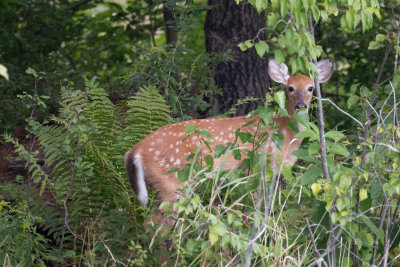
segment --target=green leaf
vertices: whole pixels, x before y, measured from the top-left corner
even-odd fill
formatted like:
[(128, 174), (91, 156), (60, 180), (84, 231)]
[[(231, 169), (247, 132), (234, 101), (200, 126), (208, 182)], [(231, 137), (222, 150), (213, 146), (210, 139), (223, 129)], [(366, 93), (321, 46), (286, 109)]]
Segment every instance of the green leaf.
[(267, 26), (271, 28), (276, 24), (279, 19), (279, 15), (278, 14), (274, 12), (270, 12), (267, 17)]
[(296, 121), (307, 127), (309, 123), (309, 116), (308, 112), (304, 110), (300, 110), (300, 111), (294, 114), (293, 116)]
[(352, 180), (349, 176), (345, 175), (341, 174), (343, 173), (339, 173), (339, 175), (337, 179), (341, 180), (339, 182), (339, 188), (341, 188), (343, 190), (347, 191), (350, 187), (352, 183)]
[(280, 13), (282, 17), (286, 16), (286, 15), (288, 12), (288, 7), (287, 5), (289, 1), (285, 0), (280, 0)]
[(214, 245), (218, 240), (218, 235), (210, 231), (209, 234), (209, 239), (211, 243), (211, 245)]
[(381, 43), (380, 43), (376, 41), (372, 41), (369, 43), (368, 50), (375, 50), (380, 48), (381, 47)]
[(214, 150), (214, 157), (217, 158), (219, 157), (227, 151), (227, 147), (223, 146), (225, 145), (220, 144), (216, 145), (216, 146)]
[(313, 165), (301, 176), (299, 183), (300, 182), (301, 185), (309, 185), (314, 183), (322, 177), (322, 170), (319, 166)]
[(256, 9), (259, 14), (268, 7), (268, 1), (264, 0), (255, 0), (255, 3), (253, 5)]
[(238, 46), (239, 47), (241, 51), (245, 51), (249, 48), (243, 43), (239, 43)]
[(308, 148), (308, 155), (309, 155), (312, 156), (310, 155), (318, 154), (320, 151), (320, 147), (319, 143), (311, 143)]
[(194, 132), (198, 129), (198, 127), (191, 124), (188, 124), (185, 128), (185, 135), (187, 135)]
[(238, 44), (238, 47), (242, 50), (240, 51), (245, 51), (253, 46), (253, 44), (252, 40), (245, 40), (247, 41)]
[(38, 76), (35, 70), (29, 67), (25, 72), (28, 74), (30, 74), (34, 76), (36, 79)]
[(315, 4), (311, 6), (311, 10), (314, 20), (315, 21), (317, 22), (319, 20), (320, 16), (320, 12), (318, 8), (318, 6), (319, 5)]
[(366, 189), (362, 188), (359, 193), (360, 201), (362, 201), (368, 198), (368, 194)]
[(382, 190), (382, 186), (380, 181), (377, 179), (375, 179), (371, 186), (370, 195), (371, 193), (372, 206), (375, 207), (377, 206), (379, 202), (382, 198), (384, 195), (384, 191)]
[(317, 140), (319, 140), (319, 136), (318, 133), (317, 133), (312, 130), (308, 128), (307, 127), (304, 131), (300, 132), (295, 135), (296, 138), (308, 138), (306, 137), (310, 138), (310, 141)]
[(279, 9), (280, 5), (280, 0), (272, 0), (271, 3), (272, 8), (276, 10)]
[(372, 246), (374, 242), (374, 240), (373, 236), (369, 233), (365, 232), (361, 232), (360, 237), (364, 244), (365, 242), (367, 245), (366, 247)]
[(320, 192), (322, 188), (320, 184), (316, 183), (315, 183), (311, 185), (311, 189), (313, 193), (314, 197), (315, 196)]
[(325, 133), (325, 138), (330, 138), (336, 141), (338, 141), (346, 136), (342, 133), (338, 131), (332, 130)]
[(387, 36), (383, 34), (377, 34), (375, 38), (377, 42), (382, 42), (386, 40), (387, 40)]
[(205, 161), (209, 171), (211, 171), (213, 169), (214, 159), (211, 155), (206, 155), (205, 157)]
[(239, 149), (234, 149), (233, 151), (232, 149), (232, 153), (233, 155), (235, 160), (241, 160), (241, 154)]
[(283, 177), (289, 181), (292, 181), (293, 179), (292, 172), (292, 168), (289, 162), (284, 162), (283, 164), (282, 173)]
[(298, 149), (294, 151), (293, 150), (292, 155), (293, 155), (299, 158), (302, 158), (308, 156), (308, 150), (304, 149)]
[(222, 236), (226, 234), (227, 230), (227, 228), (225, 224), (220, 221), (215, 225), (210, 226), (210, 232), (214, 232), (220, 236)]
[(360, 13), (353, 13), (354, 15), (354, 29), (356, 29), (360, 23), (361, 18), (359, 14)]
[(255, 44), (255, 47), (256, 51), (259, 56), (259, 57), (263, 57), (265, 53), (269, 52), (269, 48), (268, 44), (264, 41), (259, 41), (259, 42)]
[(279, 91), (274, 94), (274, 101), (278, 104), (280, 108), (285, 109), (286, 97), (285, 92), (282, 90)]
[(358, 95), (352, 95), (348, 98), (347, 103), (348, 109), (349, 109), (354, 105), (358, 103), (359, 103), (359, 99), (360, 99)]
[(326, 143), (328, 148), (328, 152), (333, 153), (337, 155), (346, 156), (346, 157), (349, 156), (349, 152), (347, 151), (345, 147), (344, 147), (340, 144), (335, 144), (327, 141)]
[(272, 135), (272, 139), (277, 148), (281, 151), (282, 151), (283, 147), (284, 140), (284, 136), (281, 131), (278, 130), (278, 133), (275, 133)]
[(257, 113), (264, 124), (265, 125), (269, 125), (273, 117), (273, 111), (264, 107), (258, 107), (256, 111), (256, 115)]
[(202, 129), (202, 130), (196, 132), (196, 134), (202, 135), (206, 137), (207, 138), (212, 138), (212, 136), (210, 132), (206, 129)]
[(298, 123), (294, 120), (293, 120), (289, 122), (288, 121), (287, 125), (290, 130), (297, 134), (298, 133), (299, 133)]
[(9, 80), (9, 76), (7, 70), (7, 69), (4, 65), (0, 64), (0, 76), (3, 76), (7, 81)]
[(354, 28), (354, 13), (350, 10), (348, 10), (345, 15), (345, 17), (347, 24), (349, 30), (353, 30)]
[(229, 213), (227, 217), (228, 225), (232, 225), (233, 221), (234, 223), (235, 215), (231, 213), (230, 213)]
[(371, 29), (373, 20), (372, 14), (367, 10), (365, 9), (361, 11), (361, 17), (362, 27), (362, 31), (363, 33), (368, 30)]
[(250, 133), (246, 132), (240, 132), (238, 135), (238, 136), (243, 144), (248, 142), (251, 139), (252, 135)]
[(328, 13), (324, 10), (321, 10), (320, 12), (321, 18), (323, 22), (327, 22), (329, 19)]
[(286, 53), (283, 51), (279, 49), (277, 49), (274, 51), (274, 55), (275, 59), (279, 65), (280, 64), (283, 63), (285, 59)]

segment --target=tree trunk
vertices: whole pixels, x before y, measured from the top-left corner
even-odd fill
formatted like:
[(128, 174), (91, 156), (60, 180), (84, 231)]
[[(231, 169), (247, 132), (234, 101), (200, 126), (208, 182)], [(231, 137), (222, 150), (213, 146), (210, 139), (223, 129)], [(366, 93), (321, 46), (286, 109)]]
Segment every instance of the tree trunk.
[(166, 39), (166, 43), (171, 45), (174, 46), (177, 41), (178, 37), (176, 29), (176, 25), (175, 18), (171, 9), (164, 4), (163, 9), (163, 14), (165, 27)]
[(237, 47), (238, 43), (255, 38), (258, 34), (259, 40), (265, 40), (265, 34), (263, 28), (265, 28), (265, 18), (264, 13), (258, 14), (256, 10), (246, 0), (237, 5), (234, 0), (208, 0), (208, 6), (212, 8), (207, 11), (205, 26), (206, 48), (207, 52), (225, 52), (230, 49), (235, 60), (226, 63), (222, 62), (218, 64), (215, 70), (214, 79), (217, 87), (222, 89), (222, 95), (216, 95), (212, 97), (212, 109), (215, 115), (223, 113), (229, 110), (240, 99), (247, 97), (255, 97), (261, 99), (238, 107), (237, 115), (243, 115), (261, 105), (270, 84), (269, 78), (267, 70), (268, 64), (268, 60), (266, 54), (262, 59), (258, 55), (253, 47), (243, 52)]

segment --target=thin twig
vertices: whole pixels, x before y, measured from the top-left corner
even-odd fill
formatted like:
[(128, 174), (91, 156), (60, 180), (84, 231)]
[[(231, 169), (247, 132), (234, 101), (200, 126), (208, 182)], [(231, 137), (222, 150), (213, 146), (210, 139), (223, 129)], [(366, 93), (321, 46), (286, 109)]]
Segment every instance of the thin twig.
[(400, 153), (400, 151), (392, 146), (384, 143), (378, 142), (377, 141), (376, 145), (383, 146), (389, 149), (394, 152), (399, 153)]
[(346, 112), (336, 105), (334, 102), (327, 98), (324, 98), (320, 100), (323, 101), (328, 101), (330, 103), (337, 109), (341, 112), (343, 113), (352, 119), (356, 122), (362, 127), (364, 127), (364, 124), (363, 124), (358, 120), (350, 114)]
[(118, 263), (124, 266), (128, 266), (128, 265), (115, 258), (108, 246), (103, 242), (102, 242), (105, 247), (109, 253), (112, 259), (115, 263)]
[[(376, 254), (378, 247), (379, 238), (378, 234), (375, 238), (373, 246), (373, 254), (370, 262), (372, 266), (375, 266)], [(384, 204), (380, 219), (379, 224), (379, 229), (382, 229), (383, 223), (386, 216), (386, 214), (388, 207), (388, 198), (385, 198), (385, 204)]]
[(305, 219), (310, 236), (314, 251), (317, 257), (319, 262), (321, 262), (325, 267), (329, 267), (328, 266), (319, 252), (315, 242), (314, 236), (310, 226), (308, 218), (306, 217)]
[[(317, 97), (318, 113), (318, 124), (320, 140), (320, 148), (321, 160), (324, 178), (327, 180), (330, 180), (329, 170), (328, 170), (326, 149), (324, 127), (324, 120), (322, 104), (321, 90), (319, 81), (317, 75), (315, 82), (315, 88)], [(329, 212), (329, 229), (330, 227), (327, 249), (329, 265), (332, 266), (336, 266), (336, 254), (335, 249), (333, 249), (335, 241), (335, 233), (333, 229), (334, 225), (331, 219), (332, 209), (330, 209)], [(309, 24), (309, 31), (311, 35), (315, 38), (314, 29), (311, 14), (308, 18)], [(317, 61), (313, 60), (313, 64), (317, 65)]]

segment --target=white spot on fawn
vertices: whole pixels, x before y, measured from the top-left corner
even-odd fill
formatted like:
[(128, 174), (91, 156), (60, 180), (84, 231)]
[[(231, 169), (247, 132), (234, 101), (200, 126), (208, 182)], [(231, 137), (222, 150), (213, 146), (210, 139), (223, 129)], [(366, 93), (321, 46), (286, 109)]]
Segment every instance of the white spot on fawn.
[(175, 163), (176, 165), (180, 165), (181, 161), (180, 159), (177, 159)]
[(156, 156), (157, 155), (160, 155), (160, 151), (155, 151)]
[(154, 148), (149, 148), (148, 151), (150, 152), (154, 150)]
[(173, 162), (174, 161), (174, 157), (171, 157), (170, 160), (170, 162)]
[(176, 151), (178, 154), (179, 152), (179, 148), (176, 148), (175, 152)]

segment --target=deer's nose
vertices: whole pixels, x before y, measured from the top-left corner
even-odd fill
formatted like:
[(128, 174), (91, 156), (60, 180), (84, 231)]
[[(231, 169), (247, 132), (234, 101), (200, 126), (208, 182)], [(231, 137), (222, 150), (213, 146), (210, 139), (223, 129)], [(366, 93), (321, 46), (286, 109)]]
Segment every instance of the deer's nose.
[(305, 109), (303, 108), (307, 109), (307, 105), (303, 103), (300, 103), (296, 104), (295, 108), (296, 110), (303, 109)]

